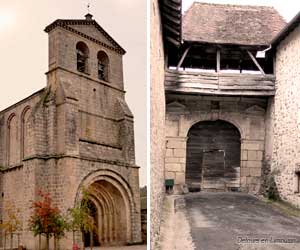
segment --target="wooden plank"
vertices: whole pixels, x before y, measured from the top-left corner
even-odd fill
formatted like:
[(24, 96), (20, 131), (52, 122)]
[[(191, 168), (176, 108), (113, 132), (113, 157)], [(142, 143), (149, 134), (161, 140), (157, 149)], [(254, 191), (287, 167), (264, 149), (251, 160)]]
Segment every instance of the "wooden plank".
[(206, 75), (215, 76), (230, 77), (241, 78), (243, 79), (247, 77), (261, 79), (271, 79), (275, 80), (275, 76), (271, 74), (264, 74), (266, 75), (257, 74), (241, 73), (243, 74), (237, 73), (228, 73), (222, 72), (218, 73), (214, 72), (210, 72), (192, 71), (178, 71), (175, 69), (168, 69), (166, 73), (167, 74), (189, 75)]
[(264, 76), (265, 74), (265, 72), (264, 71), (259, 64), (255, 58), (249, 50), (247, 50), (247, 52), (250, 57), (260, 71)]
[(167, 36), (165, 37), (167, 41), (171, 42), (173, 44), (177, 47), (179, 47), (181, 43), (178, 41), (174, 39), (169, 36)]
[(239, 85), (233, 86), (234, 85), (230, 86), (226, 86), (222, 85), (224, 86), (219, 85), (219, 88), (222, 90), (260, 90), (258, 91), (263, 90), (271, 90), (269, 91), (275, 90), (274, 87), (268, 86), (240, 86), (242, 85), (238, 86)]
[(189, 47), (187, 47), (182, 56), (177, 66), (177, 70), (180, 68), (187, 54), (190, 49), (190, 45)]
[(168, 30), (174, 34), (174, 35), (179, 36), (180, 35), (180, 31), (179, 31), (167, 24), (164, 24), (164, 28)]
[(163, 6), (165, 6), (169, 8), (173, 9), (173, 10), (178, 12), (181, 13), (181, 5), (177, 3), (171, 3), (170, 1), (166, 0), (163, 1)]
[(220, 49), (217, 50), (216, 65), (217, 65), (216, 70), (218, 72), (220, 72), (220, 63), (221, 57), (220, 59), (221, 55)]
[(273, 75), (263, 75), (241, 74), (225, 74), (221, 73), (209, 72), (191, 72), (172, 70), (168, 69), (165, 75), (165, 88), (167, 92), (196, 93), (202, 94), (221, 95), (253, 96), (274, 96), (275, 92), (275, 84)]
[(201, 94), (230, 96), (273, 96), (275, 95), (275, 91), (249, 91), (251, 90), (246, 91), (228, 90), (229, 91), (223, 90), (215, 90), (207, 89), (187, 88), (183, 88), (167, 87), (166, 85), (165, 89), (167, 93), (184, 93), (197, 94)]
[(216, 83), (215, 85), (211, 84), (205, 84), (197, 82), (196, 83), (192, 83), (188, 82), (190, 83), (185, 83), (177, 84), (176, 87), (179, 88), (192, 88), (209, 89), (218, 89), (218, 85)]
[(184, 77), (169, 76), (165, 76), (165, 79), (168, 80), (186, 81), (200, 80), (213, 81), (218, 81), (219, 78), (202, 77), (186, 77), (182, 76)]
[(224, 80), (223, 78), (219, 78), (199, 77), (182, 77), (170, 76), (166, 76), (164, 81), (169, 81), (181, 83), (182, 82), (202, 82), (213, 83), (225, 86), (267, 86), (275, 88), (274, 87), (274, 82), (270, 81), (254, 81), (248, 80), (244, 81), (237, 79), (228, 79)]

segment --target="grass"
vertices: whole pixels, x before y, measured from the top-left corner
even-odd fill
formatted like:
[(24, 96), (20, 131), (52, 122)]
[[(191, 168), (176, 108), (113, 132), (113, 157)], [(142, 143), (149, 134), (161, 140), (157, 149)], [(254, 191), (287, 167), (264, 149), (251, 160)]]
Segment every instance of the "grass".
[(289, 216), (297, 217), (300, 218), (300, 209), (294, 206), (287, 202), (282, 200), (278, 200), (276, 201), (264, 198), (264, 201), (269, 204), (274, 208), (277, 210), (278, 210)]

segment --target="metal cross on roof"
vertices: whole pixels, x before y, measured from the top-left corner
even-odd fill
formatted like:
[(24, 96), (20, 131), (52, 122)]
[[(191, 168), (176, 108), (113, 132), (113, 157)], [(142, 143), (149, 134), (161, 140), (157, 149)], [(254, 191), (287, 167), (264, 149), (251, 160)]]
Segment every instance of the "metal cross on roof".
[(87, 10), (89, 14), (90, 12), (90, 2), (88, 2), (87, 6)]

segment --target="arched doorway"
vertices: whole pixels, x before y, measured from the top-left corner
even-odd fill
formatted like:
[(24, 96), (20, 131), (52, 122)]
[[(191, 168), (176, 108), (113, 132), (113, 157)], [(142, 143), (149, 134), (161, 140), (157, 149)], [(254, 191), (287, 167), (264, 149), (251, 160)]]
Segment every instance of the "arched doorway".
[[(115, 185), (108, 181), (104, 180), (98, 180), (89, 185), (88, 190), (90, 198), (89, 204), (90, 210), (95, 221), (96, 228), (93, 233), (93, 246), (102, 246), (125, 245), (128, 241), (128, 222), (127, 218), (130, 217), (128, 206), (128, 201), (126, 202), (124, 195)], [(91, 238), (89, 233), (84, 235), (84, 243), (85, 247), (90, 246)]]
[[(100, 246), (99, 237), (100, 239), (98, 230), (93, 230), (93, 237), (91, 237), (91, 233), (90, 232), (84, 233), (84, 246), (87, 247), (91, 246), (91, 240), (93, 246)], [(95, 204), (92, 200), (89, 200), (88, 202), (88, 206), (95, 223), (95, 229), (98, 229), (99, 227), (98, 223), (99, 221), (99, 217), (96, 205)]]
[(235, 191), (240, 189), (240, 166), (241, 138), (239, 130), (235, 126), (228, 122), (220, 120), (214, 121), (205, 121), (194, 124), (190, 129), (188, 133), (187, 146), (186, 175), (186, 183), (188, 186), (190, 191), (198, 191), (202, 190), (211, 191)]

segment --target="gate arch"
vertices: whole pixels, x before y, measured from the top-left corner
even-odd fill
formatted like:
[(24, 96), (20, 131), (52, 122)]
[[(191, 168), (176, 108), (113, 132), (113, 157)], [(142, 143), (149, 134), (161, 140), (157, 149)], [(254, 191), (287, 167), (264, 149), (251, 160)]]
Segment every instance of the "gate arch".
[(232, 191), (240, 189), (240, 172), (241, 150), (241, 134), (238, 128), (230, 122), (222, 120), (216, 120), (214, 121), (203, 121), (196, 123), (189, 129), (187, 137), (186, 171), (186, 183), (191, 191), (207, 190), (220, 191)]

